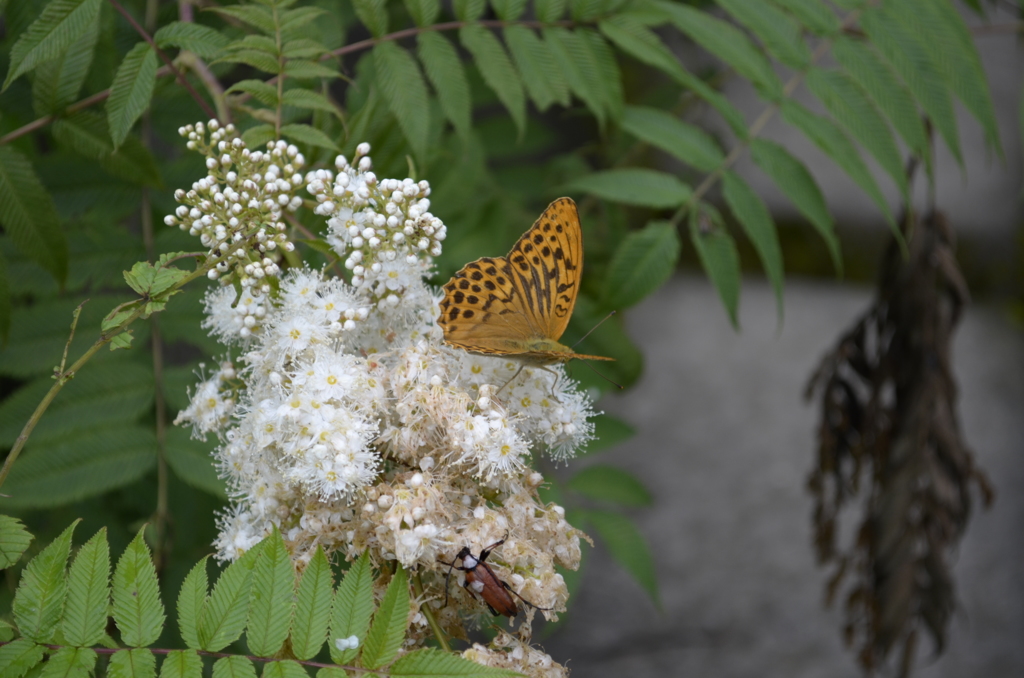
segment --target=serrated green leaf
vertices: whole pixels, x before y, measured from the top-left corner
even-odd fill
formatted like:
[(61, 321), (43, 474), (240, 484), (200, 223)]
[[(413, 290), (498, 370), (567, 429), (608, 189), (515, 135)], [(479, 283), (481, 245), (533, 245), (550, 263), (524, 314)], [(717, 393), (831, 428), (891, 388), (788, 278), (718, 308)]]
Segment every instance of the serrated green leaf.
[(215, 59), (229, 45), (230, 40), (219, 32), (207, 26), (191, 22), (174, 21), (161, 27), (153, 36), (155, 43), (161, 48), (174, 47), (193, 52), (198, 56), (205, 59)]
[(644, 228), (630, 233), (619, 244), (605, 273), (602, 300), (605, 306), (616, 309), (624, 309), (634, 305), (664, 284), (675, 270), (681, 247), (680, 239), (675, 227), (670, 222), (654, 221), (648, 223)]
[(68, 245), (60, 226), (59, 219), (51, 197), (36, 175), (28, 159), (10, 145), (2, 145), (0, 149), (0, 223), (11, 240), (22, 253), (51, 273), (58, 282), (62, 284), (67, 274), (68, 262)]
[(423, 160), (426, 156), (429, 129), (428, 102), (428, 92), (422, 75), (415, 61), (408, 52), (393, 42), (382, 42), (375, 47), (373, 53), (374, 65), (378, 78), (377, 86), (392, 113), (398, 122), (405, 137), (418, 159)]
[(422, 27), (428, 26), (434, 23), (441, 9), (439, 0), (405, 0), (405, 5), (417, 26)]
[(399, 564), (395, 573), (376, 612), (362, 648), (361, 662), (366, 667), (372, 669), (379, 668), (393, 661), (403, 641), (408, 624), (409, 610), (409, 593), (406, 572)]
[(783, 259), (775, 225), (767, 208), (756, 193), (737, 175), (727, 170), (723, 177), (723, 195), (727, 204), (756, 250), (775, 293), (779, 314), (781, 319), (783, 304), (782, 294), (783, 276)]
[(214, 664), (213, 671), (213, 678), (256, 678), (256, 672), (254, 667), (252, 661), (245, 657), (239, 656), (231, 656), (218, 659)]
[(458, 19), (463, 22), (473, 22), (478, 20), (482, 15), (486, 8), (486, 3), (482, 0), (452, 0), (452, 7), (455, 14)]
[(30, 544), (33, 538), (19, 519), (5, 515), (0, 515), (0, 569), (6, 569), (18, 561)]
[(265, 540), (262, 554), (256, 564), (253, 574), (253, 582), (249, 598), (248, 621), (246, 634), (248, 647), (253, 654), (264, 657), (275, 656), (287, 637), (291, 621), (295, 588), (295, 574), (288, 551), (279, 532), (275, 531)]
[(295, 611), (291, 629), (291, 645), (295, 658), (302, 660), (312, 659), (320, 650), (325, 640), (330, 619), (333, 585), (330, 565), (319, 544), (316, 550), (303, 571), (297, 593)]
[(202, 678), (203, 670), (202, 660), (194, 649), (188, 650), (173, 650), (168, 652), (161, 665), (160, 678)]
[(264, 124), (252, 127), (242, 133), (242, 138), (248, 148), (256, 148), (265, 147), (268, 142), (277, 138), (277, 133), (273, 125), (269, 124)]
[(154, 433), (151, 429), (133, 425), (114, 428), (103, 427), (78, 431), (71, 435), (32, 444), (14, 467), (4, 488), (4, 493), (10, 496), (0, 499), (0, 507), (39, 508), (56, 506), (99, 494), (113, 488), (129, 484), (143, 475), (155, 465), (157, 447)]
[(152, 652), (146, 648), (136, 648), (128, 650), (120, 650), (114, 653), (110, 658), (107, 670), (107, 678), (153, 678), (156, 674), (156, 660)]
[(279, 75), (284, 65), (278, 58), (263, 51), (252, 49), (242, 49), (231, 51), (225, 54), (213, 63), (234, 63), (247, 65), (262, 72), (274, 75)]
[(281, 54), (280, 46), (277, 38), (264, 35), (246, 35), (241, 39), (230, 44), (229, 49), (233, 51), (242, 51), (253, 50), (264, 53), (272, 58), (277, 59)]
[(379, 38), (388, 32), (388, 18), (386, 6), (386, 0), (352, 0), (352, 4), (355, 11), (360, 20), (370, 31), (373, 36)]
[(566, 6), (566, 0), (535, 0), (535, 12), (538, 20), (545, 23), (552, 23), (558, 20), (564, 15)]
[(558, 68), (564, 72), (571, 91), (585, 104), (598, 121), (599, 125), (603, 127), (606, 121), (607, 107), (599, 81), (601, 76), (594, 57), (579, 30), (573, 31), (558, 27), (543, 29), (544, 39)]
[(110, 559), (105, 527), (103, 528), (79, 550), (70, 568), (68, 579), (68, 589), (65, 604), (63, 624), (63, 635), (67, 643), (76, 646), (88, 646), (98, 644), (106, 633), (107, 614), (110, 598), (109, 584), (110, 570)]
[(472, 128), (471, 117), (472, 108), (469, 86), (463, 65), (453, 45), (438, 32), (423, 32), (417, 37), (418, 55), (427, 76), (438, 95), (438, 100), (442, 109), (460, 136), (467, 138)]
[(748, 133), (742, 115), (727, 99), (704, 82), (685, 70), (670, 50), (662, 44), (660, 38), (635, 18), (627, 15), (619, 15), (599, 22), (599, 30), (622, 50), (640, 61), (663, 71), (684, 87), (692, 91), (715, 108), (721, 114), (735, 134), (742, 139), (746, 138)]
[(715, 0), (722, 7), (735, 19), (759, 38), (769, 52), (782, 63), (800, 71), (811, 63), (811, 53), (801, 36), (799, 25), (783, 12), (767, 2), (745, 2), (741, 0)]
[(281, 21), (282, 35), (286, 38), (290, 39), (294, 36), (303, 33), (299, 29), (316, 20), (329, 14), (327, 9), (319, 7), (300, 7), (289, 9), (283, 13)]
[(637, 138), (664, 150), (683, 162), (703, 172), (711, 172), (724, 162), (724, 155), (714, 140), (701, 129), (661, 109), (641, 106), (626, 106), (620, 123), (623, 129)]
[(323, 667), (316, 674), (317, 678), (348, 678), (348, 675), (345, 670), (339, 667)]
[(312, 146), (323, 148), (333, 151), (339, 150), (336, 143), (322, 131), (309, 125), (301, 124), (289, 124), (281, 127), (281, 137), (288, 138)]
[(27, 564), (15, 593), (12, 608), (18, 628), (22, 636), (36, 642), (47, 643), (51, 640), (62, 613), (67, 585), (65, 571), (70, 549), (73, 531), (80, 521), (76, 520)]
[(679, 207), (689, 199), (692, 193), (689, 187), (673, 175), (645, 168), (622, 168), (602, 171), (576, 178), (561, 188), (565, 191), (576, 191), (585, 192), (603, 199), (621, 203), (656, 208), (672, 208)]
[(294, 661), (288, 660), (283, 661), (275, 661), (267, 663), (264, 667), (262, 673), (262, 678), (308, 678), (308, 675), (300, 664)]
[(187, 646), (193, 650), (201, 648), (199, 637), (199, 624), (207, 599), (208, 586), (207, 563), (209, 556), (204, 556), (192, 569), (186, 577), (182, 585), (177, 601), (177, 611), (178, 623), (181, 636)]
[(954, 110), (947, 86), (916, 32), (905, 28), (888, 13), (879, 8), (862, 13), (861, 24), (872, 44), (877, 48), (914, 95), (918, 103), (938, 130), (959, 164), (963, 165)]
[(133, 647), (142, 647), (154, 644), (162, 631), (165, 615), (160, 595), (156, 572), (149, 550), (144, 541), (144, 526), (128, 546), (116, 565), (113, 581), (113, 600), (112, 613), (124, 644)]
[(801, 213), (807, 218), (825, 241), (837, 272), (842, 275), (842, 259), (832, 216), (828, 209), (820, 189), (808, 169), (782, 146), (764, 139), (755, 139), (751, 145), (751, 153), (754, 161), (775, 183)]
[(8, 678), (21, 678), (30, 670), (41, 662), (44, 656), (44, 647), (33, 642), (26, 638), (20, 638), (0, 646), (0, 674)]
[(271, 107), (275, 107), (278, 103), (278, 99), (277, 88), (260, 79), (245, 79), (235, 83), (224, 92), (230, 94), (237, 92), (243, 92), (248, 94), (264, 105)]
[(96, 652), (89, 648), (62, 647), (53, 654), (45, 664), (39, 678), (86, 678), (93, 674), (97, 658)]
[(820, 0), (772, 0), (777, 4), (788, 11), (809, 30), (820, 35), (832, 35), (838, 32), (840, 27), (839, 21), (833, 11)]
[(594, 465), (581, 470), (566, 483), (566, 487), (586, 497), (597, 500), (608, 501), (631, 507), (647, 506), (653, 502), (652, 497), (641, 481), (631, 474), (619, 468), (605, 465)]
[(31, 70), (43, 62), (57, 57), (95, 24), (99, 15), (100, 0), (53, 0), (46, 5), (39, 16), (20, 37), (11, 49), (9, 70), (2, 89), (5, 90), (20, 75)]
[(491, 0), (491, 4), (499, 18), (505, 21), (513, 21), (519, 18), (525, 9), (528, 0)]
[(632, 437), (635, 433), (635, 429), (627, 423), (604, 413), (593, 419), (595, 427), (593, 440), (589, 441), (584, 449), (578, 452), (577, 456), (591, 455), (614, 446)]
[(407, 653), (397, 660), (390, 669), (389, 675), (394, 677), (411, 678), (439, 678), (443, 677), (460, 678), (495, 678), (501, 676), (517, 676), (522, 675), (509, 669), (484, 666), (455, 654), (429, 648), (424, 648)]
[(52, 127), (53, 136), (67, 148), (88, 158), (98, 160), (103, 169), (118, 178), (137, 184), (157, 186), (161, 183), (159, 170), (150, 152), (134, 137), (127, 137), (116, 151), (112, 145), (110, 133), (106, 118), (92, 111), (80, 111), (54, 121)]
[(274, 11), (269, 7), (253, 4), (251, 5), (233, 5), (224, 7), (210, 6), (207, 10), (236, 19), (256, 28), (267, 35), (275, 35), (278, 27), (274, 17)]
[(336, 116), (339, 114), (339, 108), (333, 103), (323, 94), (309, 90), (296, 88), (284, 91), (282, 103), (286, 105), (305, 109), (325, 111)]
[(778, 101), (782, 95), (782, 85), (767, 59), (750, 42), (742, 32), (727, 23), (691, 6), (656, 0), (655, 4), (670, 16), (673, 24), (681, 31), (706, 50), (716, 56), (757, 87), (764, 97), (772, 101)]
[(621, 565), (648, 594), (660, 609), (661, 605), (653, 558), (646, 542), (633, 523), (623, 515), (608, 511), (589, 510), (584, 512), (587, 521), (593, 524), (612, 557)]
[(92, 64), (99, 33), (98, 21), (88, 25), (87, 30), (55, 58), (41, 63), (36, 69), (32, 81), (33, 106), (37, 115), (55, 114), (78, 99), (80, 91)]
[(738, 252), (733, 238), (723, 227), (703, 214), (693, 209), (690, 220), (690, 236), (702, 265), (719, 294), (734, 327), (738, 328), (738, 309), (740, 285), (740, 265)]
[(900, 134), (912, 152), (922, 158), (928, 153), (928, 146), (924, 125), (912, 95), (868, 45), (861, 41), (841, 36), (833, 44), (833, 55), (849, 76), (863, 88)]
[(263, 547), (256, 545), (227, 567), (217, 580), (212, 593), (203, 608), (200, 619), (198, 638), (201, 649), (216, 653), (240, 637), (245, 626), (249, 595), (253, 570)]
[(845, 135), (828, 119), (815, 115), (793, 100), (787, 100), (781, 106), (782, 117), (788, 123), (799, 129), (852, 179), (856, 182), (880, 209), (898, 238), (900, 238), (898, 227), (893, 218), (887, 202), (870, 172), (854, 146)]
[(567, 107), (570, 102), (570, 91), (563, 72), (557, 67), (548, 44), (540, 39), (534, 31), (521, 25), (514, 24), (505, 28), (504, 37), (510, 53), (521, 76), (527, 93), (540, 111), (546, 111), (554, 102)]
[(808, 88), (826, 107), (837, 121), (865, 148), (871, 153), (896, 184), (905, 201), (907, 197), (908, 184), (899, 150), (889, 126), (860, 87), (848, 75), (832, 70), (811, 69), (806, 78)]
[(331, 79), (340, 77), (340, 74), (336, 70), (311, 61), (300, 59), (294, 59), (287, 62), (284, 69), (284, 74), (290, 78), (303, 79)]
[(485, 83), (493, 90), (512, 117), (520, 136), (524, 133), (526, 124), (525, 94), (521, 80), (504, 48), (495, 36), (488, 30), (478, 25), (472, 24), (461, 28), (459, 32), (460, 41), (472, 55)]
[(369, 559), (369, 554), (367, 550), (362, 556), (351, 565), (338, 586), (332, 606), (332, 618), (328, 644), (332, 661), (337, 664), (348, 664), (358, 655), (359, 649), (355, 648), (344, 650), (338, 650), (333, 641), (340, 638), (348, 638), (354, 635), (360, 640), (360, 644), (364, 644), (371, 617), (374, 611), (373, 590), (373, 574)]
[(167, 462), (176, 476), (190, 485), (219, 498), (227, 499), (226, 481), (220, 477), (211, 453), (217, 443), (192, 439), (187, 430), (176, 427), (167, 432), (165, 453)]
[(281, 51), (283, 56), (288, 59), (303, 58), (318, 58), (328, 51), (321, 42), (307, 38), (300, 38), (298, 39), (290, 40), (283, 45)]
[(111, 136), (115, 150), (120, 146), (131, 130), (134, 124), (149, 106), (156, 82), (157, 58), (155, 50), (145, 41), (136, 44), (122, 60), (111, 87), (111, 94), (107, 101), (106, 107)]
[(581, 28), (576, 31), (583, 39), (583, 43), (591, 55), (596, 66), (596, 89), (600, 94), (606, 111), (611, 119), (616, 121), (621, 117), (624, 105), (624, 94), (622, 86), (622, 76), (610, 45), (600, 33), (594, 30)]

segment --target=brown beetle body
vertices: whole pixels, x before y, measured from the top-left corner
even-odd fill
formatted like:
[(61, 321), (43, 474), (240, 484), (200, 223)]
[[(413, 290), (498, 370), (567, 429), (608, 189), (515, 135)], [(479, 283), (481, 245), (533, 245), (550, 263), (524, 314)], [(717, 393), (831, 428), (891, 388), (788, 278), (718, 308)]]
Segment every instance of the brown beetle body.
[[(524, 603), (538, 610), (547, 610), (551, 608), (540, 608), (521, 597), (504, 581), (497, 576), (486, 561), (492, 550), (504, 543), (505, 538), (482, 550), (479, 557), (474, 557), (469, 547), (464, 547), (452, 562), (438, 561), (450, 566), (449, 572), (446, 578), (446, 606), (451, 569), (458, 569), (465, 572), (465, 589), (475, 598), (478, 594), (495, 616), (503, 615), (513, 619), (518, 613), (518, 606), (512, 595), (516, 596)], [(462, 560), (462, 566), (454, 565), (457, 560)]]

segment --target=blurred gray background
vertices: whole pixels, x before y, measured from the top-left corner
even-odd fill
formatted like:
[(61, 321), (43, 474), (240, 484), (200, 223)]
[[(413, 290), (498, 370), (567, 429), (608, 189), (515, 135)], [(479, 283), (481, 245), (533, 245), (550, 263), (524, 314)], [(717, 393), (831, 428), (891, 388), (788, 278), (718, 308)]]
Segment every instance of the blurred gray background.
[[(588, 554), (581, 590), (562, 629), (542, 643), (557, 661), (567, 662), (574, 676), (842, 677), (859, 675), (852, 653), (844, 649), (840, 635), (842, 610), (822, 608), (826, 573), (816, 567), (811, 545), (811, 499), (803, 487), (815, 455), (816, 408), (802, 401), (802, 387), (822, 356), (872, 300), (869, 285), (787, 277), (784, 322), (778, 325), (773, 294), (760, 278), (745, 279), (741, 295), (740, 333), (733, 330), (711, 285), (700, 275), (678, 277), (628, 315), (627, 328), (645, 352), (646, 374), (626, 395), (607, 397), (599, 406), (636, 426), (639, 435), (611, 452), (579, 463), (611, 463), (640, 476), (656, 497), (653, 507), (630, 512), (654, 550), (664, 612), (659, 612), (643, 592), (600, 546)], [(981, 299), (968, 311), (955, 340), (955, 371), (960, 387), (961, 422), (967, 439), (998, 492), (994, 506), (986, 512), (977, 504), (955, 562), (959, 605), (947, 651), (936, 659), (928, 642), (920, 643), (917, 677), (1024, 677), (1024, 336), (997, 299)], [(985, 152), (981, 129), (961, 107), (958, 111), (965, 163), (963, 172), (941, 144), (937, 153), (936, 201), (980, 267), (1021, 265), (1017, 239), (1022, 225), (1020, 132), (1017, 121), (1024, 57), (1012, 33), (978, 29), (977, 44), (989, 76), (1006, 156), (1004, 160)], [(811, 166), (841, 227), (844, 246), (861, 236), (881, 240), (886, 227), (865, 195), (798, 133), (776, 120), (765, 135), (783, 142)], [(738, 166), (780, 219), (795, 217), (791, 207), (749, 160)], [(739, 88), (726, 92), (751, 120), (761, 109), (753, 92)], [(895, 208), (899, 208), (895, 192), (876, 171)]]

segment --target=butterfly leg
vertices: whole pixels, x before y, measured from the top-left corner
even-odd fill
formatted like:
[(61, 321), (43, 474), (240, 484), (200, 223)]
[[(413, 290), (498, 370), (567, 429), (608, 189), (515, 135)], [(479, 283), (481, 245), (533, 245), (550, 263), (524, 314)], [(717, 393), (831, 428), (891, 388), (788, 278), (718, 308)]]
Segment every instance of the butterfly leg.
[(551, 398), (556, 402), (561, 402), (555, 394), (555, 390), (558, 385), (562, 375), (555, 371), (545, 366), (541, 365), (538, 368), (549, 373), (553, 374), (555, 377), (551, 387)]
[(507, 386), (516, 379), (523, 370), (525, 368), (525, 364), (521, 364), (519, 368), (514, 375), (499, 388), (494, 394), (495, 397)]

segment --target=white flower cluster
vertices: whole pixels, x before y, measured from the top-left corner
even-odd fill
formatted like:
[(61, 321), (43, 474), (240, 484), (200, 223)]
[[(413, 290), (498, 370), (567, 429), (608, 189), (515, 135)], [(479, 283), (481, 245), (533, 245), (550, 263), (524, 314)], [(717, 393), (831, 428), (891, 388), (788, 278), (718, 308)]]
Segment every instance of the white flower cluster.
[[(582, 534), (567, 523), (561, 506), (541, 502), (537, 490), (545, 478), (529, 466), (531, 452), (546, 452), (557, 460), (566, 458), (593, 436), (590, 402), (558, 365), (549, 370), (528, 368), (509, 384), (520, 365), (506, 358), (479, 356), (445, 347), (437, 322), (438, 298), (424, 280), (445, 236), (445, 226), (427, 211), (428, 183), (374, 178), (371, 172), (367, 146), (360, 145), (356, 168), (339, 158), (340, 176), (312, 172), (309, 184), (331, 226), (334, 247), (353, 264), (353, 284), (304, 267), (282, 274), (278, 290), (259, 298), (217, 290), (208, 297), (206, 326), (221, 342), (243, 346), (239, 358), (199, 385), (190, 408), (178, 416), (199, 434), (216, 433), (223, 442), (215, 454), (235, 504), (220, 520), (219, 557), (233, 560), (277, 527), (300, 563), (310, 557), (318, 545), (351, 559), (368, 550), (377, 565), (392, 559), (420, 573), (426, 590), (419, 604), (450, 633), (464, 638), (464, 613), (485, 608), (453, 585), (445, 607), (446, 565), (466, 545), (475, 553), (509, 535), (493, 560), (498, 574), (525, 598), (541, 608), (563, 609), (569, 592), (555, 567), (578, 568)], [(412, 633), (430, 634), (430, 626), (414, 623)]]
[(569, 675), (567, 668), (553, 661), (549, 655), (531, 646), (520, 637), (503, 631), (494, 638), (489, 647), (476, 643), (469, 649), (462, 653), (463, 657), (481, 665), (512, 670), (523, 674), (531, 678), (565, 678)]
[(208, 272), (210, 279), (219, 279), (226, 285), (237, 281), (251, 296), (258, 297), (271, 291), (271, 280), (280, 274), (277, 249), (292, 251), (294, 246), (285, 233), (286, 225), (282, 220), (284, 210), (295, 211), (303, 202), (296, 192), (305, 184), (300, 171), (306, 161), (296, 147), (283, 141), (269, 141), (266, 151), (250, 151), (231, 124), (222, 127), (217, 120), (180, 127), (179, 134), (188, 139), (187, 147), (206, 156), (207, 176), (193, 183), (191, 190), (177, 189), (175, 199), (181, 204), (173, 215), (165, 216), (165, 223), (198, 236), (215, 264)]

